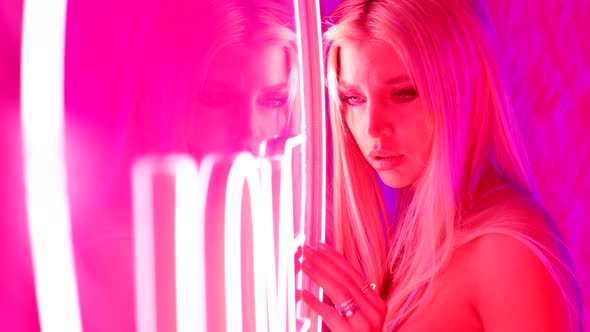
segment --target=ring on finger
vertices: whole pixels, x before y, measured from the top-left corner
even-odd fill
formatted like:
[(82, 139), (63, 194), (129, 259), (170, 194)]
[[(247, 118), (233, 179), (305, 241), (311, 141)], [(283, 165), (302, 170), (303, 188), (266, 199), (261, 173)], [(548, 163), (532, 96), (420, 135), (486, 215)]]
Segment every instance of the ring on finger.
[(370, 290), (374, 291), (376, 288), (376, 284), (372, 283), (365, 283), (361, 289), (361, 291), (363, 294), (369, 291)]
[(337, 311), (339, 315), (345, 318), (349, 318), (356, 312), (358, 307), (355, 301), (351, 298), (349, 298), (349, 299), (340, 304), (334, 306)]

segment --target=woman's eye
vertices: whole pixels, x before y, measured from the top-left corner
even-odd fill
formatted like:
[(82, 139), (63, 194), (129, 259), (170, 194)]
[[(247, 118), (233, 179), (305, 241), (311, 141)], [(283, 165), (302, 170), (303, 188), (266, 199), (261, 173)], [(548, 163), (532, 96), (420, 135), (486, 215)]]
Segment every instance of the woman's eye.
[(343, 102), (351, 106), (354, 106), (362, 104), (363, 101), (362, 98), (355, 96), (350, 96), (346, 97), (342, 97), (342, 102)]
[(418, 95), (415, 89), (403, 89), (393, 94), (393, 98), (397, 101), (402, 103), (411, 101), (415, 99)]
[(265, 97), (258, 100), (258, 104), (263, 107), (269, 109), (276, 109), (284, 107), (287, 103), (288, 97), (284, 96), (279, 96), (281, 97)]

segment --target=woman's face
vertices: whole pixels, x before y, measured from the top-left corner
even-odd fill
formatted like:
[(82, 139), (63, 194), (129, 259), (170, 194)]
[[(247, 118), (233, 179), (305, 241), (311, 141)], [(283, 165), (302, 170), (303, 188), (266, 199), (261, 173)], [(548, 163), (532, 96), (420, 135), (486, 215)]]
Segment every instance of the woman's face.
[(339, 94), (343, 103), (345, 120), (362, 153), (386, 185), (395, 188), (400, 188), (413, 184), (421, 175), (428, 161), (432, 143), (432, 124), (428, 112), (408, 74), (400, 57), (392, 47), (383, 43), (372, 41), (349, 41), (340, 48)]
[(280, 45), (265, 44), (261, 45), (246, 45), (226, 48), (219, 52), (208, 67), (204, 85), (198, 92), (198, 116), (197, 121), (201, 122), (200, 127), (207, 127), (213, 130), (207, 139), (215, 143), (209, 146), (210, 150), (232, 151), (245, 149), (256, 152), (261, 141), (269, 139), (280, 132), (286, 124), (288, 116), (289, 78), (289, 65), (286, 50)]

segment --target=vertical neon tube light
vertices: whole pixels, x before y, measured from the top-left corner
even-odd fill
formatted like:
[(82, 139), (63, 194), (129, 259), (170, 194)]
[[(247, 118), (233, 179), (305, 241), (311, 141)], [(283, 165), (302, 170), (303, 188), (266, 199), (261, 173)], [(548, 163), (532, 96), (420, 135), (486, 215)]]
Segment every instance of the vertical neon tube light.
[[(310, 164), (306, 171), (306, 176), (309, 176), (310, 184), (306, 202), (310, 202), (305, 211), (308, 227), (313, 232), (307, 236), (311, 242), (325, 240), (325, 218), (326, 208), (325, 204), (326, 190), (325, 186), (326, 170), (326, 139), (325, 130), (326, 126), (325, 109), (323, 55), (321, 29), (321, 20), (318, 0), (295, 0), (294, 3), (298, 36), (301, 100), (306, 126), (304, 131), (307, 135), (306, 149), (308, 154), (304, 160)], [(314, 328), (321, 332), (321, 315), (314, 323)], [(320, 234), (315, 234), (315, 225), (320, 221)], [(320, 287), (319, 292), (320, 300), (323, 296), (323, 291)]]
[(196, 163), (190, 156), (172, 155), (165, 157), (145, 157), (133, 164), (132, 173), (133, 207), (134, 215), (136, 302), (136, 319), (139, 332), (155, 332), (157, 327), (156, 280), (154, 243), (153, 176), (157, 174), (175, 176), (175, 241), (177, 326), (178, 332), (191, 331), (205, 331), (207, 326), (205, 297), (204, 216), (205, 196), (210, 174), (210, 166), (199, 173)]
[(136, 319), (137, 328), (138, 332), (156, 332), (157, 324), (157, 312), (156, 305), (154, 239), (153, 193), (152, 178), (156, 164), (156, 159), (153, 157), (141, 159), (132, 165), (132, 175), (133, 221), (135, 273)]
[[(319, 68), (319, 78), (315, 90), (318, 94), (319, 101), (318, 105), (321, 111), (316, 116), (319, 118), (319, 128), (314, 129), (312, 144), (320, 143), (315, 147), (320, 149), (321, 163), (321, 168), (320, 173), (321, 181), (319, 181), (321, 189), (320, 191), (321, 197), (320, 203), (321, 207), (320, 224), (320, 241), (324, 243), (325, 239), (326, 193), (326, 160), (327, 156), (326, 145), (326, 132), (327, 124), (326, 120), (325, 95), (324, 59), (322, 43), (321, 19), (321, 15), (317, 15), (320, 11), (320, 0), (311, 0), (315, 5), (315, 28), (311, 29), (317, 39), (317, 46), (315, 54), (311, 54), (312, 60), (315, 59), (316, 63), (316, 69)], [(321, 317), (319, 323), (321, 330)], [(318, 122), (312, 120), (314, 124)], [(319, 295), (322, 296), (321, 290)]]
[[(285, 143), (284, 155), (281, 158), (281, 181), (280, 200), (279, 239), (285, 243), (289, 243), (286, 252), (282, 247), (279, 251), (279, 273), (278, 277), (281, 282), (279, 285), (279, 303), (287, 303), (287, 311), (291, 313), (288, 317), (288, 326), (291, 332), (295, 330), (297, 309), (293, 306), (295, 303), (295, 292), (294, 265), (293, 258), (297, 250), (298, 246), (302, 245), (305, 240), (305, 234), (298, 234), (296, 239), (293, 233), (293, 228), (294, 222), (300, 223), (299, 230), (304, 230), (304, 214), (300, 214), (300, 220), (293, 220), (293, 154), (294, 150), (297, 146), (301, 146), (302, 150), (302, 160), (305, 161), (305, 152), (306, 134), (301, 134), (297, 136), (289, 139)], [(305, 212), (306, 188), (305, 176), (302, 176), (301, 203), (301, 209)], [(280, 297), (285, 295), (285, 299)]]
[(262, 216), (262, 220), (257, 220), (252, 223), (253, 237), (254, 268), (256, 323), (256, 331), (273, 331), (272, 320), (277, 318), (270, 315), (268, 307), (280, 305), (276, 301), (277, 284), (275, 272), (275, 257), (273, 211), (272, 174), (271, 165), (269, 161), (264, 159), (259, 159), (258, 163), (261, 185), (261, 196), (263, 201), (267, 203), (268, 208), (264, 208), (261, 212)]
[[(228, 177), (226, 189), (225, 221), (224, 252), (226, 306), (226, 331), (242, 331), (242, 300), (241, 277), (241, 212), (243, 188), (245, 181), (249, 189), (253, 227), (258, 223), (266, 225), (272, 225), (272, 214), (269, 209), (272, 205), (265, 209), (260, 170), (270, 172), (270, 166), (260, 168), (260, 161), (256, 160), (250, 153), (240, 153), (235, 159), (231, 167)], [(255, 286), (261, 286), (261, 274), (255, 271)], [(255, 303), (258, 307), (262, 300), (261, 295), (255, 290), (257, 298)], [(262, 317), (258, 316), (257, 320), (257, 329), (263, 322), (258, 321)], [(261, 175), (268, 177), (269, 173)]]
[[(24, 4), (21, 70), (21, 116), (24, 146), (26, 200), (36, 292), (41, 328), (45, 332), (74, 332), (82, 330), (74, 262), (70, 220), (66, 184), (67, 178), (64, 157), (64, 115), (63, 111), (64, 99), (64, 60), (66, 0), (26, 0)], [(59, 304), (54, 303), (59, 298)]]
[(175, 243), (176, 277), (177, 332), (207, 331), (206, 298), (205, 255), (205, 206), (207, 190), (211, 172), (211, 164), (204, 164), (202, 169), (198, 173), (196, 163), (191, 159), (187, 157), (175, 161), (173, 166), (175, 173), (176, 204), (175, 219)]

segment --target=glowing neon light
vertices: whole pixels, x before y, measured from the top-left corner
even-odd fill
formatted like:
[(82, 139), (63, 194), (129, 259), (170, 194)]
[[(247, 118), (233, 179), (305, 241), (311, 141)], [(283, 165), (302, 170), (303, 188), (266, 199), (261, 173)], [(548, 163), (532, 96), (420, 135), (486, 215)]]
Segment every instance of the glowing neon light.
[[(65, 20), (66, 0), (50, 2), (27, 0), (24, 7), (22, 77), (22, 116), (25, 153), (27, 201), (37, 296), (42, 329), (46, 331), (82, 331), (70, 234), (70, 224), (66, 191), (66, 174), (63, 159), (63, 60)], [(280, 217), (279, 230), (279, 277), (275, 273), (272, 212), (272, 186), (269, 165), (250, 156), (241, 155), (233, 166), (227, 183), (226, 224), (239, 223), (241, 218), (236, 212), (240, 210), (243, 179), (247, 179), (252, 207), (254, 237), (261, 241), (255, 241), (256, 328), (264, 326), (271, 330), (280, 330), (287, 325), (292, 332), (297, 327), (303, 330), (309, 329), (309, 320), (302, 319), (297, 326), (295, 320), (300, 314), (300, 305), (295, 306), (295, 284), (292, 257), (305, 240), (304, 234), (293, 235), (292, 228), (293, 223), (292, 150), (298, 145), (304, 146), (305, 137), (301, 135), (289, 141), (281, 163)], [(210, 172), (197, 172), (196, 166), (190, 158), (171, 157), (163, 162), (165, 171), (176, 176), (176, 234), (177, 318), (179, 331), (205, 330), (207, 325), (204, 297), (205, 277), (203, 215)], [(154, 159), (145, 159), (134, 165), (132, 170), (135, 250), (137, 320), (139, 332), (155, 332), (157, 325), (155, 282), (152, 175), (160, 162)], [(233, 322), (241, 322), (241, 287), (241, 282), (228, 282), (228, 331), (237, 326)], [(240, 248), (231, 247), (240, 241), (239, 227), (226, 233), (226, 271), (239, 271), (232, 276), (240, 276)], [(302, 178), (301, 209), (305, 212), (305, 174)], [(53, 47), (43, 47), (44, 52), (38, 52), (36, 47), (42, 43)], [(304, 229), (304, 213), (300, 213), (300, 230)], [(300, 32), (298, 7), (296, 2), (297, 25)], [(51, 227), (46, 227), (42, 220), (51, 220)], [(59, 306), (53, 305), (53, 298), (61, 300)], [(324, 223), (322, 219), (321, 233), (324, 238)], [(37, 25), (51, 18), (47, 25)], [(296, 280), (301, 286), (301, 273)], [(239, 184), (241, 190), (231, 190)], [(305, 148), (301, 158), (305, 161)], [(301, 121), (305, 133), (305, 121)], [(231, 291), (234, 285), (238, 292)]]
[(135, 163), (132, 168), (133, 221), (134, 233), (134, 241), (136, 304), (136, 316), (137, 328), (139, 332), (156, 332), (157, 325), (155, 271), (153, 209), (152, 177), (156, 167), (156, 158), (145, 158)]
[(272, 172), (270, 163), (266, 160), (259, 160), (259, 167), (261, 179), (261, 195), (264, 202), (267, 202), (269, 208), (260, 210), (263, 215), (260, 223), (257, 219), (252, 224), (253, 237), (252, 238), (254, 244), (253, 249), (254, 258), (255, 294), (256, 316), (256, 327), (257, 331), (269, 331), (269, 317), (268, 313), (270, 294), (276, 291), (275, 259), (274, 254), (275, 250), (274, 245), (273, 217)]
[[(309, 201), (312, 207), (306, 213), (308, 219), (320, 224), (320, 235), (312, 234), (311, 242), (318, 241), (323, 242), (325, 238), (325, 220), (326, 208), (325, 204), (326, 190), (324, 180), (326, 176), (326, 136), (324, 128), (326, 127), (325, 113), (324, 79), (321, 20), (319, 2), (314, 0), (295, 0), (294, 4), (296, 20), (298, 52), (301, 97), (302, 113), (307, 115), (305, 123), (310, 124), (309, 132), (304, 128), (309, 140), (307, 146), (311, 151), (311, 158), (315, 164), (321, 164), (321, 169), (317, 172), (317, 166), (305, 171), (315, 186), (320, 185), (319, 194), (317, 190), (310, 193)], [(314, 327), (319, 332), (322, 326), (322, 317), (318, 315)], [(318, 291), (320, 300), (323, 296), (323, 291), (320, 287)], [(301, 284), (301, 278), (297, 281)], [(298, 311), (302, 310), (299, 306)]]
[[(295, 239), (293, 232), (293, 171), (292, 167), (293, 161), (293, 150), (298, 146), (304, 147), (305, 139), (305, 134), (288, 139), (285, 144), (285, 153), (281, 160), (281, 172), (279, 234), (279, 271), (278, 280), (283, 282), (278, 283), (279, 297), (279, 305), (275, 307), (279, 312), (270, 314), (271, 316), (283, 318), (281, 312), (287, 312), (291, 313), (288, 317), (288, 326), (291, 332), (295, 330), (296, 324), (297, 308), (291, 306), (295, 304), (295, 296), (294, 263), (292, 258), (295, 254), (297, 250), (297, 246), (286, 249), (280, 246), (289, 243)], [(305, 197), (305, 176), (303, 176), (301, 194), (302, 194), (301, 211), (305, 211), (304, 207)], [(300, 212), (300, 230), (304, 230), (304, 214)], [(288, 304), (288, 308), (282, 308), (280, 305), (284, 303)], [(302, 160), (304, 160), (304, 149), (302, 149)]]
[(175, 176), (175, 241), (176, 277), (177, 330), (181, 332), (186, 331), (205, 331), (207, 326), (205, 295), (204, 218), (205, 192), (199, 189), (206, 188), (211, 168), (205, 168), (199, 174), (196, 163), (189, 157), (178, 155), (161, 158), (151, 157), (143, 158), (134, 164), (132, 170), (132, 179), (134, 218), (136, 285), (136, 318), (139, 332), (156, 332), (157, 323), (154, 240), (153, 193), (152, 181), (154, 174), (163, 174)]
[[(249, 191), (252, 217), (253, 260), (256, 331), (298, 330), (307, 332), (311, 325), (308, 319), (300, 318), (300, 307), (295, 300), (295, 274), (293, 258), (297, 250), (305, 241), (305, 234), (293, 234), (293, 152), (296, 147), (304, 148), (305, 138), (303, 134), (285, 141), (285, 152), (280, 161), (280, 203), (278, 237), (278, 250), (274, 245), (272, 175), (270, 161), (244, 153), (238, 155), (233, 161), (227, 177), (225, 192), (225, 211), (224, 244), (225, 318), (227, 331), (242, 330), (241, 229), (243, 189), (246, 183)], [(207, 330), (207, 315), (205, 287), (205, 250), (204, 221), (211, 176), (217, 157), (206, 158), (200, 170), (189, 157), (174, 156), (163, 159), (145, 158), (134, 164), (132, 172), (133, 187), (137, 301), (137, 319), (139, 332), (154, 332), (157, 325), (155, 279), (152, 176), (157, 172), (174, 175), (176, 179), (176, 269), (177, 325), (179, 331)], [(301, 213), (298, 221), (303, 231), (305, 217)], [(275, 266), (275, 255), (278, 255), (278, 272)], [(301, 286), (301, 273), (297, 278), (297, 285)], [(305, 187), (302, 187), (302, 199), (305, 199)]]
[[(321, 177), (322, 181), (320, 182), (321, 192), (321, 206), (320, 229), (320, 241), (325, 242), (325, 233), (326, 199), (326, 184), (324, 180), (326, 177), (326, 171), (327, 167), (326, 162), (326, 143), (327, 139), (325, 130), (326, 126), (326, 118), (325, 89), (322, 88), (325, 87), (324, 66), (324, 53), (322, 47), (319, 47), (322, 43), (318, 41), (316, 50), (316, 62), (320, 69), (319, 72), (319, 87), (323, 87), (317, 90), (320, 96), (319, 101), (321, 112), (319, 112), (320, 119), (321, 119), (319, 128), (321, 143), (316, 148), (321, 148)], [(320, 13), (320, 1), (312, 1), (315, 5), (315, 19), (316, 27), (315, 31), (317, 40), (322, 42), (322, 17), (316, 13)], [(320, 288), (320, 298), (323, 298), (323, 289)], [(321, 331), (321, 315), (319, 318), (319, 328)]]
[[(256, 331), (280, 331), (287, 327), (287, 331), (295, 331), (299, 327), (301, 331), (307, 331), (311, 325), (308, 319), (301, 319), (297, 323), (298, 313), (295, 300), (295, 271), (293, 259), (298, 247), (302, 246), (305, 240), (305, 234), (299, 234), (296, 238), (293, 233), (293, 173), (292, 164), (294, 147), (305, 145), (305, 134), (286, 140), (285, 153), (281, 158), (280, 201), (278, 264), (278, 278), (275, 267), (275, 256), (278, 252), (274, 246), (274, 235), (272, 215), (272, 183), (270, 165), (266, 160), (257, 160), (247, 154), (240, 154), (233, 165), (227, 182), (226, 197), (225, 255), (226, 277), (227, 328), (229, 332), (238, 327), (230, 324), (240, 324), (242, 320), (241, 303), (240, 261), (241, 253), (239, 248), (240, 218), (243, 184), (247, 180), (252, 206), (252, 226), (253, 236), (256, 318)], [(304, 218), (301, 213), (300, 221), (302, 230)], [(305, 186), (302, 190), (304, 200)]]
[[(301, 318), (300, 305), (295, 298), (295, 286), (301, 286), (301, 273), (295, 278), (294, 256), (305, 241), (305, 233), (294, 235), (293, 228), (296, 221), (300, 224), (299, 229), (304, 230), (303, 201), (298, 221), (293, 220), (293, 150), (298, 147), (304, 148), (306, 138), (304, 134), (288, 139), (285, 143), (284, 155), (280, 159), (280, 200), (279, 204), (278, 249), (274, 243), (273, 199), (271, 162), (244, 152), (236, 156), (229, 170), (225, 187), (224, 265), (225, 305), (226, 331), (242, 330), (243, 317), (242, 298), (242, 255), (241, 240), (243, 187), (246, 183), (249, 192), (252, 225), (255, 319), (256, 331), (280, 331), (287, 327), (287, 331), (308, 331), (311, 326), (309, 319)], [(179, 331), (207, 330), (207, 319), (220, 319), (207, 316), (205, 286), (205, 210), (218, 207), (209, 205), (207, 198), (212, 172), (221, 157), (217, 156), (206, 157), (199, 171), (190, 157), (173, 156), (164, 159), (144, 158), (135, 164), (132, 170), (134, 209), (137, 304), (137, 319), (140, 332), (154, 332), (157, 324), (155, 284), (152, 176), (157, 172), (174, 175), (176, 179), (176, 273), (177, 325)], [(305, 199), (306, 188), (303, 182), (301, 199)], [(278, 258), (278, 270), (275, 265), (275, 258)]]
[(202, 331), (207, 331), (207, 313), (205, 300), (206, 296), (205, 292), (206, 288), (205, 275), (206, 268), (204, 252), (205, 252), (204, 216), (206, 196), (206, 191), (198, 190), (207, 188), (210, 175), (211, 167), (204, 166), (198, 177), (196, 164), (190, 158), (183, 158), (174, 165), (176, 184), (175, 240), (176, 282), (177, 332)]
[[(41, 327), (43, 331), (75, 332), (82, 330), (73, 255), (69, 211), (66, 186), (67, 179), (64, 161), (64, 143), (63, 84), (66, 4), (65, 0), (44, 1), (40, 0), (28, 0), (24, 2), (21, 72), (21, 116), (24, 145), (26, 199), (37, 300)], [(55, 304), (55, 299), (59, 299), (59, 305)]]
[[(227, 331), (237, 331), (242, 330), (242, 300), (241, 277), (241, 213), (243, 186), (246, 181), (250, 196), (253, 230), (254, 235), (254, 228), (256, 224), (272, 225), (272, 215), (263, 211), (272, 211), (272, 205), (265, 209), (257, 160), (251, 154), (243, 153), (237, 156), (232, 166), (228, 176), (226, 193), (225, 216), (225, 235), (224, 239), (226, 312), (226, 325)], [(260, 296), (256, 296), (255, 303), (258, 311), (262, 309)], [(255, 287), (260, 286), (261, 275), (255, 272)], [(258, 331), (260, 326), (264, 322), (256, 321)], [(261, 169), (269, 172), (271, 167), (265, 167)], [(270, 177), (270, 174), (263, 174), (263, 177)], [(259, 319), (263, 319), (262, 315)]]

